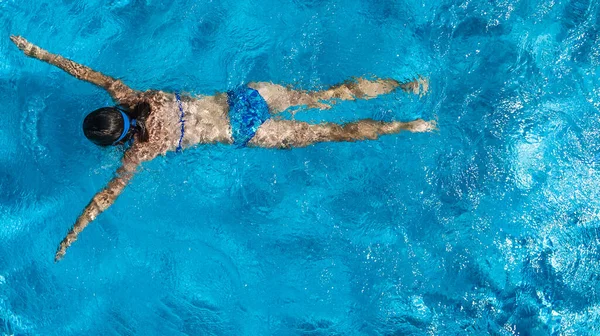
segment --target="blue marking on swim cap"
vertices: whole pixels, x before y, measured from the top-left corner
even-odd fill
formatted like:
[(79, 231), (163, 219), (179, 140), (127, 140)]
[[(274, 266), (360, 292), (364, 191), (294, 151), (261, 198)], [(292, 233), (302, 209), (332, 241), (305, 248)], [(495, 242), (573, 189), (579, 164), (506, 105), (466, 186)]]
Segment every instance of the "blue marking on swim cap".
[(120, 112), (122, 116), (124, 124), (124, 128), (122, 133), (121, 136), (112, 144), (114, 145), (121, 141), (127, 134), (129, 131), (131, 125), (135, 126), (135, 119), (132, 121), (130, 121), (130, 120), (126, 113), (119, 109)]

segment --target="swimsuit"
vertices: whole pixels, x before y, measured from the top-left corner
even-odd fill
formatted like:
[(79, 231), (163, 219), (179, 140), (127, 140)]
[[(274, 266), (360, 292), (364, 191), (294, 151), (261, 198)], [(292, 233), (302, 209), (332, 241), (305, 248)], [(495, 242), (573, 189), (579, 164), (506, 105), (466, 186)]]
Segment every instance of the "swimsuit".
[(269, 109), (267, 103), (257, 90), (245, 86), (241, 86), (227, 92), (229, 109), (229, 115), (234, 143), (239, 148), (244, 147), (254, 136), (259, 127), (270, 117)]

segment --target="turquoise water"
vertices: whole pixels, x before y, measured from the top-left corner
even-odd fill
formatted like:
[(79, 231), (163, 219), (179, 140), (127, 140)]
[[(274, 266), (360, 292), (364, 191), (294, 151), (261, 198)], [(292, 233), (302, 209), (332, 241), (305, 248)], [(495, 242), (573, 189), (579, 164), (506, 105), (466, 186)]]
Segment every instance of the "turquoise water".
[[(363, 0), (163, 1), (0, 0), (0, 334), (5, 335), (597, 335), (600, 331), (600, 190), (599, 186), (600, 4), (598, 0), (448, 1), (432, 2)], [(122, 79), (136, 89), (160, 88), (208, 95), (250, 81), (271, 81), (309, 89), (323, 88), (353, 76), (412, 78), (420, 74), (431, 79), (431, 93), (421, 99), (398, 92), (375, 100), (338, 104), (334, 110), (299, 112), (295, 118), (310, 121), (349, 121), (369, 117), (385, 120), (438, 119), (438, 134), (402, 134), (362, 143), (330, 143), (292, 150), (235, 149), (227, 146), (204, 146), (146, 163), (116, 204), (89, 226), (59, 264), (52, 262), (56, 247), (87, 202), (108, 181), (119, 164), (120, 150), (97, 148), (84, 138), (80, 126), (87, 112), (111, 103), (107, 93), (40, 62), (22, 56), (7, 37), (16, 33), (41, 46)]]

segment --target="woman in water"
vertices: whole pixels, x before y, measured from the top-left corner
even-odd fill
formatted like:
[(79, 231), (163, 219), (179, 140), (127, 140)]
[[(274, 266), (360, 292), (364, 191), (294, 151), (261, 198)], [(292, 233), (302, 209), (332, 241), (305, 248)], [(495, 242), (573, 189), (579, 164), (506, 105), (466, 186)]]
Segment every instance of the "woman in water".
[(131, 144), (125, 151), (121, 166), (107, 186), (93, 197), (59, 246), (54, 261), (60, 260), (83, 229), (113, 203), (131, 179), (139, 165), (169, 151), (177, 151), (200, 144), (224, 143), (242, 147), (286, 148), (303, 147), (319, 142), (376, 139), (382, 135), (398, 133), (402, 131), (427, 132), (435, 129), (435, 123), (419, 119), (409, 122), (384, 122), (367, 119), (341, 125), (333, 123), (312, 124), (290, 120), (271, 119), (272, 116), (293, 107), (302, 107), (327, 109), (338, 100), (370, 99), (399, 89), (421, 95), (428, 91), (428, 82), (422, 78), (408, 83), (401, 83), (392, 79), (365, 80), (361, 78), (334, 86), (327, 90), (310, 92), (293, 90), (280, 85), (264, 82), (251, 83), (228, 92), (211, 96), (193, 97), (153, 90), (143, 92), (132, 89), (119, 80), (115, 79), (58, 55), (52, 54), (19, 36), (11, 36), (11, 40), (27, 55), (58, 67), (75, 77), (104, 88), (118, 105), (99, 109), (90, 113), (83, 122), (83, 130), (86, 137), (96, 144), (102, 146)]

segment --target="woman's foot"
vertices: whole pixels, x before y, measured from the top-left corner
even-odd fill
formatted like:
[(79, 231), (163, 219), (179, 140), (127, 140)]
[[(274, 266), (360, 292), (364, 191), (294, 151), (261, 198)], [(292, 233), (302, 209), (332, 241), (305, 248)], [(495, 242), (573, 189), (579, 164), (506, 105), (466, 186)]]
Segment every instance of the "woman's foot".
[(422, 119), (418, 119), (413, 121), (406, 123), (406, 130), (407, 130), (414, 133), (423, 132), (429, 132), (433, 131), (438, 130), (436, 120), (426, 121)]
[(420, 78), (414, 80), (410, 82), (399, 84), (402, 89), (402, 90), (408, 93), (412, 93), (417, 94), (421, 97), (427, 93), (429, 89), (429, 81), (428, 79), (421, 76), (418, 77)]

